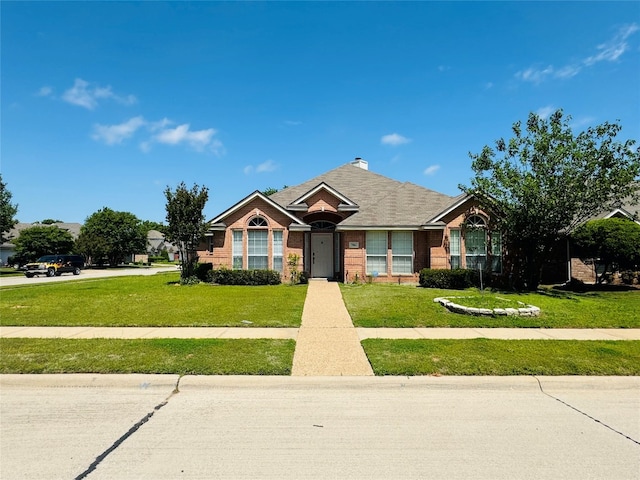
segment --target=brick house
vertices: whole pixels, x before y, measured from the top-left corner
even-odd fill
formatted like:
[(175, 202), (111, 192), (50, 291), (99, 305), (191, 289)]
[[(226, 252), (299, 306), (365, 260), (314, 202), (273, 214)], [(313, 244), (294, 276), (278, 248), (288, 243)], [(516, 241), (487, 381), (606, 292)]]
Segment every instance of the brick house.
[(379, 282), (416, 282), (422, 268), (474, 268), (487, 266), (498, 273), (502, 267), (500, 233), (489, 230), (490, 218), (478, 208), (475, 198), (465, 195), (451, 197), (408, 182), (401, 182), (369, 171), (367, 161), (357, 159), (296, 186), (288, 187), (269, 196), (255, 191), (211, 220), (205, 243), (199, 249), (200, 262), (213, 264), (213, 268), (254, 269), (272, 269), (282, 272), (284, 279), (289, 277), (288, 261), (291, 255), (299, 256), (298, 270), (306, 272), (310, 278), (326, 278), (349, 282), (357, 279)]

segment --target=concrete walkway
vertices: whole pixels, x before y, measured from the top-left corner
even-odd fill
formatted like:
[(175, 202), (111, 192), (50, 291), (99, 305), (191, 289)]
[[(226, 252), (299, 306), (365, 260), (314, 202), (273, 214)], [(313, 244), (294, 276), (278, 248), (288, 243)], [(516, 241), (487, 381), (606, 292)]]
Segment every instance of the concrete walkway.
[(301, 326), (298, 333), (292, 368), (292, 376), (372, 376), (373, 372), (362, 347), (356, 330), (343, 302), (338, 284), (324, 280), (312, 280), (309, 284), (303, 310)]
[[(204, 327), (46, 327), (0, 326), (0, 338), (115, 338), (124, 339), (147, 338), (247, 338), (298, 339), (300, 328), (262, 328)], [(561, 329), (539, 328), (354, 328), (359, 340), (371, 338), (404, 339), (462, 339), (483, 338), (516, 340), (527, 339), (572, 340), (640, 340), (640, 329)]]

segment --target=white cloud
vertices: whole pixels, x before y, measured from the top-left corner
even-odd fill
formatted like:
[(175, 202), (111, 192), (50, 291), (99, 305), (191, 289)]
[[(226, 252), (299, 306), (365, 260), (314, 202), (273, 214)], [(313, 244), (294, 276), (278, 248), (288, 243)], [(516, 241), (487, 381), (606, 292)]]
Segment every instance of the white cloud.
[(554, 78), (567, 79), (574, 77), (582, 71), (584, 67), (591, 67), (601, 62), (606, 61), (610, 62), (618, 60), (623, 53), (628, 50), (629, 46), (627, 42), (628, 37), (640, 29), (636, 23), (621, 27), (615, 35), (611, 39), (604, 43), (597, 46), (598, 52), (585, 58), (581, 61), (569, 64), (556, 68), (551, 65), (545, 68), (531, 67), (525, 70), (518, 71), (515, 76), (522, 81), (526, 81), (538, 84), (550, 77)]
[[(211, 128), (203, 130), (190, 130), (190, 124), (183, 124), (173, 128), (160, 128), (160, 132), (153, 136), (153, 140), (158, 143), (172, 145), (186, 144), (198, 151), (209, 150), (217, 154), (221, 153), (223, 146), (219, 140), (213, 137), (217, 133), (215, 129)], [(169, 122), (165, 118), (162, 122)]]
[(541, 82), (547, 78), (548, 76), (552, 74), (554, 70), (552, 66), (548, 66), (544, 68), (531, 67), (523, 71), (516, 72), (516, 77), (524, 81), (528, 81), (536, 84)]
[(297, 126), (302, 125), (302, 122), (300, 121), (289, 120), (285, 120), (284, 123), (287, 126)]
[(588, 66), (589, 66), (602, 61), (615, 61), (628, 49), (628, 45), (626, 41), (628, 37), (636, 32), (640, 28), (636, 23), (624, 26), (618, 30), (617, 34), (613, 38), (606, 42), (597, 46), (598, 53), (586, 58), (583, 63)]
[(224, 148), (222, 142), (214, 137), (217, 132), (214, 128), (192, 131), (189, 124), (183, 124), (173, 128), (167, 128), (174, 123), (166, 118), (159, 121), (151, 122), (146, 121), (141, 115), (120, 124), (112, 125), (95, 124), (92, 138), (97, 141), (101, 141), (109, 145), (120, 144), (126, 139), (130, 138), (143, 127), (153, 135), (140, 142), (140, 149), (144, 152), (149, 152), (154, 144), (161, 144), (174, 146), (179, 145), (186, 145), (200, 152), (207, 151), (219, 155), (224, 154)]
[(279, 166), (272, 160), (270, 159), (256, 166), (250, 165), (244, 167), (243, 172), (247, 175), (255, 173), (267, 173), (276, 170)]
[(274, 171), (277, 167), (277, 166), (274, 161), (270, 159), (266, 161), (257, 166), (256, 171), (257, 173), (261, 173)]
[(121, 96), (116, 94), (112, 91), (111, 86), (101, 87), (97, 85), (93, 85), (82, 79), (76, 78), (73, 86), (64, 92), (62, 99), (68, 103), (92, 110), (96, 108), (99, 100), (108, 99), (112, 99), (124, 105), (130, 105), (137, 102), (136, 96), (132, 95)]
[(53, 93), (53, 88), (49, 86), (44, 86), (40, 88), (36, 94), (38, 96), (46, 97), (52, 95)]
[(146, 124), (146, 123), (142, 116), (134, 117), (123, 123), (115, 125), (105, 125), (95, 124), (92, 136), (93, 140), (102, 141), (108, 145), (120, 144), (124, 140), (133, 136), (137, 130)]
[(440, 166), (438, 165), (432, 165), (428, 167), (423, 171), (423, 173), (424, 175), (429, 176), (434, 175), (440, 168)]
[(555, 107), (551, 105), (547, 105), (547, 106), (542, 107), (537, 110), (536, 113), (541, 119), (547, 119), (556, 109)]
[(385, 135), (381, 137), (381, 143), (385, 145), (397, 146), (408, 143), (412, 140), (396, 133)]

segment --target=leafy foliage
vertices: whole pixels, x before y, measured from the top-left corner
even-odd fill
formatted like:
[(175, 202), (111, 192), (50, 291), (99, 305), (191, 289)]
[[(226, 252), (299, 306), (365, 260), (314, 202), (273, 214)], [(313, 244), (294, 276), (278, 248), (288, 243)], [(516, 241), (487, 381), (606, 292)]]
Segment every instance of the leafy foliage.
[(0, 175), (0, 243), (5, 243), (8, 239), (4, 234), (9, 232), (18, 221), (14, 218), (17, 212), (17, 205), (11, 204), (12, 194), (6, 187), (6, 183), (3, 182), (1, 174)]
[(478, 270), (458, 269), (453, 269), (449, 270), (443, 269), (430, 269), (426, 268), (420, 271), (419, 280), (420, 286), (427, 288), (454, 289), (464, 289), (475, 286), (480, 286)]
[(71, 252), (74, 246), (74, 241), (73, 237), (69, 232), (54, 225), (48, 226), (42, 226), (38, 225), (22, 230), (19, 235), (14, 241), (16, 248), (13, 261), (17, 263), (22, 264), (37, 260), (40, 257), (47, 254), (66, 254)]
[(547, 121), (534, 113), (530, 113), (524, 132), (521, 122), (516, 122), (512, 128), (514, 136), (508, 140), (500, 139), (496, 141), (495, 150), (486, 145), (480, 154), (470, 154), (475, 175), (470, 186), (460, 186), (466, 193), (476, 195), (483, 208), (492, 213), (496, 227), (501, 230), (512, 262), (512, 273), (521, 286), (532, 290), (537, 288), (545, 259), (550, 257), (563, 236), (595, 212), (615, 207), (624, 197), (638, 198), (640, 186), (635, 180), (640, 174), (640, 151), (634, 147), (635, 140), (620, 142), (615, 140), (621, 129), (620, 124), (607, 122), (574, 135), (569, 124), (570, 118), (557, 109)]
[(105, 256), (110, 265), (117, 265), (123, 261), (128, 254), (143, 253), (146, 249), (147, 233), (144, 229), (140, 220), (132, 213), (115, 211), (106, 207), (89, 216), (82, 227), (77, 242), (77, 250), (96, 263), (101, 263)]
[(271, 270), (233, 270), (226, 268), (215, 269), (208, 272), (208, 279), (211, 283), (215, 283), (221, 285), (248, 285), (252, 286), (265, 285), (277, 285), (281, 283), (281, 277), (279, 272)]
[(203, 210), (208, 198), (208, 187), (200, 187), (195, 184), (190, 191), (182, 181), (174, 192), (168, 186), (165, 191), (166, 202), (166, 218), (168, 225), (164, 232), (167, 240), (174, 243), (178, 247), (182, 261), (181, 277), (185, 279), (194, 276), (198, 258), (196, 251), (207, 230), (207, 226), (204, 219)]
[(618, 218), (609, 218), (589, 221), (579, 227), (573, 232), (572, 237), (576, 245), (579, 254), (582, 259), (598, 260), (604, 267), (603, 271), (598, 277), (598, 283), (602, 283), (613, 266), (617, 270), (631, 270), (640, 266), (640, 225), (631, 220)]

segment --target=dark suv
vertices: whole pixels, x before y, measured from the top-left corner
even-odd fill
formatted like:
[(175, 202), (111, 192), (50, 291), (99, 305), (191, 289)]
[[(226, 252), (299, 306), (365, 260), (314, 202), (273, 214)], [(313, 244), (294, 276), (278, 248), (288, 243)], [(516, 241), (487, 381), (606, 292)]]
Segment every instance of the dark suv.
[(62, 273), (72, 273), (79, 276), (81, 270), (85, 265), (83, 256), (77, 255), (46, 255), (39, 258), (36, 262), (30, 263), (25, 266), (25, 275), (30, 278), (36, 275), (46, 275), (50, 277), (62, 275)]

